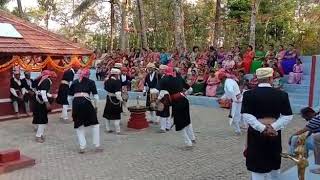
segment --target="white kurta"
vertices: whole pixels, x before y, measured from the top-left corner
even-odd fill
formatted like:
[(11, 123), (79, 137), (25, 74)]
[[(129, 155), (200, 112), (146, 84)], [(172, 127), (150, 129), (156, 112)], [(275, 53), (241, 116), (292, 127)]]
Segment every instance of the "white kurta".
[(232, 100), (232, 104), (231, 111), (232, 120), (230, 121), (230, 125), (234, 124), (236, 132), (240, 132), (240, 127), (239, 123), (241, 120), (241, 113), (242, 99), (242, 95), (239, 86), (236, 81), (230, 78), (227, 78), (225, 82), (224, 89), (225, 93), (223, 96), (223, 98), (230, 99)]

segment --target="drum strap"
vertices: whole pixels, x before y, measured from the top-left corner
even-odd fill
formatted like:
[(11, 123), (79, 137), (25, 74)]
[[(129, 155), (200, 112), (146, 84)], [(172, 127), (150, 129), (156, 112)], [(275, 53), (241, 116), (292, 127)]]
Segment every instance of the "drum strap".
[(116, 97), (114, 93), (114, 96), (113, 96), (109, 94), (107, 96), (112, 104), (115, 105), (120, 105), (120, 101), (117, 103), (112, 100), (112, 97)]

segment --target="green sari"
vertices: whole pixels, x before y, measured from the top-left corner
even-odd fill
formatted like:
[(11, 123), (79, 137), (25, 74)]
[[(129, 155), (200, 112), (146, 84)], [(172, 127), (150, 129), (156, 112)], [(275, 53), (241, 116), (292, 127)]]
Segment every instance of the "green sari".
[(205, 82), (203, 81), (197, 81), (197, 83), (196, 81), (192, 87), (193, 91), (193, 92), (192, 94), (196, 96), (203, 95), (204, 95), (205, 89)]
[(255, 74), (255, 73), (257, 69), (262, 67), (263, 61), (266, 55), (266, 52), (258, 50), (256, 50), (255, 55), (255, 57), (251, 65), (250, 72), (251, 74)]

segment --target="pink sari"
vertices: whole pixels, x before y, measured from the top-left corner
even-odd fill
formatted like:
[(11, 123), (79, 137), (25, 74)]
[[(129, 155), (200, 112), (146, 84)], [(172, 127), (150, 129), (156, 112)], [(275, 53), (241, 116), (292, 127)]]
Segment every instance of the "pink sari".
[(303, 68), (302, 64), (298, 65), (299, 64), (295, 64), (293, 68), (293, 72), (291, 72), (289, 73), (288, 82), (290, 84), (301, 84), (301, 83), (303, 76)]
[(139, 74), (139, 78), (138, 82), (139, 80), (138, 85), (138, 91), (141, 92), (144, 90), (144, 77), (146, 77), (142, 74)]
[(216, 96), (216, 92), (217, 88), (220, 83), (220, 81), (215, 77), (211, 77), (211, 76), (207, 79), (206, 83), (207, 82), (206, 92), (206, 96), (210, 97), (214, 97)]

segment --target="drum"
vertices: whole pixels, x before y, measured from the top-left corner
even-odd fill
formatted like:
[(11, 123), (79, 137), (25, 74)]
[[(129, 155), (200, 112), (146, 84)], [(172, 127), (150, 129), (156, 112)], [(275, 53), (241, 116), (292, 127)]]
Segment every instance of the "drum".
[(156, 101), (156, 105), (155, 110), (161, 112), (163, 111), (165, 106), (164, 105), (162, 102), (158, 101), (157, 103)]
[(156, 110), (158, 95), (159, 95), (159, 91), (156, 89), (152, 88), (151, 90), (150, 88), (150, 107), (152, 110)]
[(218, 102), (221, 108), (223, 108), (230, 109), (231, 107), (231, 102), (232, 104), (231, 100), (227, 99), (219, 99)]

